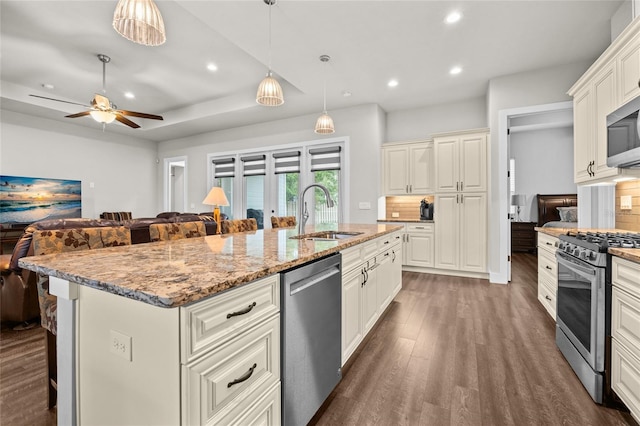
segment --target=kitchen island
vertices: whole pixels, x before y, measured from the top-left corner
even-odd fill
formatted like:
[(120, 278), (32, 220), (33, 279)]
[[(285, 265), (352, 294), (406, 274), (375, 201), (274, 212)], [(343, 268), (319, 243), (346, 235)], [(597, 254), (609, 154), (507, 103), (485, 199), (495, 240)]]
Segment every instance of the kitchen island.
[[(391, 241), (382, 239), (403, 228), (390, 225), (363, 225), (341, 224), (339, 230), (361, 234), (333, 241), (294, 239), (296, 229), (275, 229), (33, 257), (22, 258), (19, 266), (50, 276), (50, 291), (58, 297), (58, 424), (199, 424), (213, 419), (218, 422), (270, 419), (267, 423), (279, 423), (279, 338), (279, 273), (336, 252), (349, 252), (349, 261), (353, 264), (356, 247), (390, 247)], [(253, 364), (247, 373), (244, 360)], [(309, 232), (320, 231), (309, 226)]]

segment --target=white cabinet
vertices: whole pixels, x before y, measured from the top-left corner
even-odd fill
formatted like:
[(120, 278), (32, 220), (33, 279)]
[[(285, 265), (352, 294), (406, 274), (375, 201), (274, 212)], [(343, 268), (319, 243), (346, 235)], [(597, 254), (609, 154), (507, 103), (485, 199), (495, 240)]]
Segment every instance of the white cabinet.
[(383, 183), (383, 195), (405, 195), (412, 194), (421, 195), (433, 192), (433, 175), (434, 153), (432, 141), (423, 141), (423, 142), (392, 144), (384, 145), (382, 151)]
[(411, 266), (434, 268), (434, 223), (419, 224), (407, 223), (405, 227), (405, 250), (404, 265)]
[(640, 94), (640, 37), (638, 33), (640, 26), (640, 20), (634, 20), (603, 54), (575, 84), (568, 92), (574, 99), (574, 182), (579, 183), (588, 183), (611, 182), (615, 179), (623, 176), (640, 177), (640, 170), (611, 168), (606, 165), (607, 153), (607, 137), (606, 116), (622, 105)]
[(612, 261), (612, 275), (611, 326), (612, 343), (611, 352), (611, 387), (629, 409), (635, 420), (640, 422), (640, 264), (613, 256)]
[(398, 231), (341, 251), (343, 260), (342, 287), (342, 364), (345, 364), (394, 298), (401, 288), (402, 282), (402, 231)]
[(487, 269), (486, 255), (487, 249), (487, 202), (485, 193), (472, 193), (446, 194), (437, 194), (435, 200), (435, 268), (448, 269), (470, 272), (485, 273)]
[(538, 299), (543, 306), (555, 321), (556, 315), (557, 277), (557, 261), (555, 255), (557, 248), (558, 238), (549, 235), (538, 231)]
[(440, 193), (459, 192), (485, 192), (487, 188), (487, 143), (488, 133), (484, 131), (473, 130), (469, 131), (435, 135), (434, 138), (435, 168), (435, 191)]

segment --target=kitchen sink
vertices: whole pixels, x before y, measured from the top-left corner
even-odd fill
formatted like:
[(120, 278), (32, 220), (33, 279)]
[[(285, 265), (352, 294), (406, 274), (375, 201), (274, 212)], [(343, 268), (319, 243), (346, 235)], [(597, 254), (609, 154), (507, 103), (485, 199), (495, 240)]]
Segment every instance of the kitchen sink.
[(325, 231), (319, 232), (293, 236), (289, 238), (294, 239), (299, 239), (319, 241), (329, 241), (340, 240), (354, 237), (355, 236), (363, 234), (363, 232), (332, 231)]

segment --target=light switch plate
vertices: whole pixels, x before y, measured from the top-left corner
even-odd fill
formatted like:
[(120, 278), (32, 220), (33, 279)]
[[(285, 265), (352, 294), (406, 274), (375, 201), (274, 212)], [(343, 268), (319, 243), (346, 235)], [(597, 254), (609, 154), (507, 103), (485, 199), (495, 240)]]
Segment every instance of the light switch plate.
[(625, 196), (621, 196), (620, 199), (620, 206), (621, 210), (631, 210), (632, 208), (632, 198), (629, 194)]
[(371, 203), (369, 202), (359, 202), (359, 209), (363, 210), (367, 210), (371, 209)]
[(398, 212), (392, 212), (392, 218), (398, 218), (400, 216)]

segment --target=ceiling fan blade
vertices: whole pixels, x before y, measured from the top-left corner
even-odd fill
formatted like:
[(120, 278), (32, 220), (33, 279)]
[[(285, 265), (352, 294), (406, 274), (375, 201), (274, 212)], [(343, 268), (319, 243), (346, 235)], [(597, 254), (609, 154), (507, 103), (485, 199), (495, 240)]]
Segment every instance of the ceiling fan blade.
[(124, 117), (119, 113), (116, 113), (116, 120), (130, 127), (134, 128), (138, 128), (140, 127), (139, 125)]
[(117, 112), (123, 115), (138, 117), (142, 118), (159, 120), (163, 120), (162, 116), (144, 113), (132, 111), (124, 110), (118, 110)]
[(36, 95), (30, 94), (29, 96), (40, 98), (44, 99), (49, 100), (66, 103), (76, 105), (87, 107), (91, 107), (88, 105), (79, 103), (68, 101), (58, 99), (47, 97)]
[(86, 111), (82, 112), (65, 116), (65, 118), (76, 118), (85, 116), (89, 115), (91, 111)]

